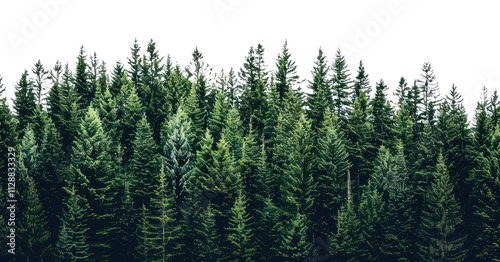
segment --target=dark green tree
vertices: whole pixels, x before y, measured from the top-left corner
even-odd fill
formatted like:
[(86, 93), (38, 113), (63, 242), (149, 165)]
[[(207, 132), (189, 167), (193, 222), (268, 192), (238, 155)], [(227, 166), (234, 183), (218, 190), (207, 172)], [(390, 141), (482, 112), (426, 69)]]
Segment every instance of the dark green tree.
[(123, 85), (127, 83), (122, 83), (124, 73), (125, 71), (123, 66), (121, 62), (117, 61), (115, 67), (114, 65), (113, 70), (111, 78), (111, 82), (109, 88), (110, 94), (111, 92), (112, 97), (117, 97), (120, 93)]
[(224, 253), (228, 261), (245, 261), (251, 262), (256, 254), (256, 250), (253, 237), (254, 237), (250, 222), (251, 218), (246, 209), (246, 203), (245, 196), (241, 194), (236, 198), (234, 205), (231, 209), (231, 215), (229, 219), (228, 227), (226, 229), (228, 233), (227, 236), (227, 241), (229, 245)]
[(442, 155), (440, 154), (438, 158), (438, 163), (436, 166), (436, 170), (433, 174), (433, 181), (425, 198), (425, 202), (420, 233), (421, 237), (421, 241), (419, 245), (419, 254), (424, 261), (434, 261), (438, 260), (457, 261), (462, 261), (465, 255), (465, 250), (461, 247), (463, 246), (465, 237), (459, 235), (460, 231), (458, 227), (461, 223), (460, 207), (453, 194), (453, 185), (450, 180)]
[(80, 49), (79, 54), (77, 58), (77, 64), (75, 74), (73, 81), (75, 88), (76, 93), (80, 96), (79, 106), (82, 109), (86, 108), (90, 103), (91, 99), (93, 98), (93, 94), (91, 88), (89, 80), (89, 74), (88, 65), (86, 61), (86, 57), (85, 52), (83, 46)]
[(361, 92), (364, 92), (368, 98), (370, 97), (371, 89), (371, 88), (368, 76), (370, 76), (365, 72), (365, 68), (363, 63), (362, 60), (360, 60), (357, 72), (356, 78), (355, 78), (353, 87), (354, 91), (352, 98), (352, 102), (353, 106), (355, 102), (358, 97), (359, 97)]
[(31, 70), (35, 77), (34, 82), (33, 80), (33, 85), (35, 96), (36, 101), (38, 105), (44, 105), (45, 101), (45, 86), (44, 86), (48, 76), (48, 72), (44, 67), (40, 60), (37, 61), (37, 62)]
[(293, 89), (293, 85), (297, 84), (299, 77), (297, 74), (297, 67), (295, 61), (291, 60), (291, 55), (287, 45), (287, 41), (285, 41), (281, 52), (278, 56), (276, 63), (277, 70), (275, 74), (276, 88), (279, 95), (280, 105), (283, 100), (286, 93)]
[(16, 117), (19, 123), (17, 127), (21, 131), (31, 122), (34, 115), (35, 110), (36, 106), (36, 100), (35, 93), (33, 89), (33, 84), (28, 78), (28, 72), (29, 71), (25, 70), (15, 88), (15, 99), (13, 99), (13, 108), (16, 114)]
[(309, 95), (307, 103), (309, 107), (308, 116), (312, 123), (312, 129), (316, 132), (322, 128), (324, 119), (323, 118), (328, 107), (333, 108), (332, 96), (327, 78), (329, 68), (327, 65), (326, 57), (324, 56), (321, 48), (320, 47), (315, 65), (312, 72), (313, 74), (313, 80), (310, 84), (310, 88), (313, 92)]
[(344, 125), (346, 122), (349, 114), (352, 109), (353, 105), (349, 98), (352, 92), (351, 87), (351, 80), (349, 79), (350, 75), (345, 58), (341, 52), (340, 47), (336, 53), (334, 62), (332, 66), (332, 71), (333, 75), (332, 80), (331, 90), (333, 97), (333, 109)]
[(386, 97), (385, 93), (388, 89), (383, 80), (379, 80), (381, 81), (376, 84), (376, 90), (374, 99), (370, 102), (371, 108), (371, 123), (373, 127), (373, 145), (377, 148), (383, 145), (390, 149), (394, 148), (394, 114), (389, 102)]

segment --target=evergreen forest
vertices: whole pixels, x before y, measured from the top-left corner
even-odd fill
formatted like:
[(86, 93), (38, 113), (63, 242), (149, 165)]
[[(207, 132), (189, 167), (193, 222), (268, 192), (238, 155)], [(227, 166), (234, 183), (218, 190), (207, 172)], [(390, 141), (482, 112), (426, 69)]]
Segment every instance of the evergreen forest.
[[(441, 87), (430, 63), (415, 65), (420, 71), (418, 79), (399, 78), (399, 85), (389, 87), (384, 80), (371, 79), (362, 61), (350, 66), (340, 49), (330, 58), (319, 48), (309, 76), (298, 76), (296, 63), (285, 42), (275, 61), (264, 61), (265, 48), (258, 43), (242, 56), (241, 67), (214, 72), (197, 47), (188, 65), (174, 64), (169, 55), (163, 56), (153, 40), (143, 47), (135, 40), (125, 61), (109, 64), (81, 47), (75, 64), (44, 65), (39, 61), (22, 72), (14, 87), (6, 86), (0, 81), (0, 166), (2, 177), (0, 192), (1, 261), (300, 261), (500, 261), (500, 97), (496, 90), (485, 90), (473, 116), (468, 116), (456, 85)], [(15, 175), (15, 227), (9, 224), (9, 184), (10, 174)], [(16, 233), (15, 254), (9, 253), (8, 236), (14, 228)], [(14, 97), (6, 97), (5, 88), (16, 88)]]

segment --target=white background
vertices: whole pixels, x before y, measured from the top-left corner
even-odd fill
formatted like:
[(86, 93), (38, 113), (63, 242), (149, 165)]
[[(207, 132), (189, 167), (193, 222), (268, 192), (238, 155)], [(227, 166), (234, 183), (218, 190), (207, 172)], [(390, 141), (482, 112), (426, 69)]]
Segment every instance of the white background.
[(286, 39), (293, 59), (297, 64), (300, 77), (307, 80), (311, 79), (311, 71), (320, 45), (331, 63), (337, 48), (345, 48), (348, 65), (354, 78), (359, 60), (363, 60), (372, 85), (382, 78), (389, 85), (391, 95), (402, 75), (411, 83), (419, 76), (423, 62), (431, 62), (443, 94), (447, 94), (452, 84), (456, 84), (462, 96), (471, 122), (476, 102), (481, 96), (482, 87), (486, 86), (490, 92), (500, 87), (500, 29), (499, 3), (495, 1), (441, 1), (395, 0), (365, 1), (205, 0), (161, 1), (26, 0), (22, 1), (1, 1), (0, 6), (0, 73), (7, 88), (7, 96), (12, 98), (15, 84), (25, 69), (30, 70), (39, 58), (46, 68), (52, 68), (57, 59), (74, 70), (79, 49), (83, 45), (88, 56), (96, 52), (99, 59), (107, 62), (109, 72), (118, 59), (125, 63), (136, 36), (144, 52), (150, 38), (156, 42), (161, 55), (170, 54), (174, 63), (179, 63), (183, 67), (189, 63), (193, 49), (197, 46), (215, 72), (223, 68), (227, 73), (231, 67), (239, 70), (250, 47), (261, 43), (266, 50), (265, 60), (269, 69), (274, 70), (276, 58)]

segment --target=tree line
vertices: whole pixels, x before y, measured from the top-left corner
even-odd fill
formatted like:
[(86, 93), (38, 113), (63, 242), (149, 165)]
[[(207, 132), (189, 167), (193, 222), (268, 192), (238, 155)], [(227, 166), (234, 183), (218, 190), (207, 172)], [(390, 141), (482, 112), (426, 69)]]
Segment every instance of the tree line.
[[(264, 46), (251, 46), (240, 69), (211, 75), (211, 69), (197, 47), (192, 54), (192, 61), (184, 68), (161, 55), (154, 41), (150, 40), (144, 53), (136, 40), (125, 65), (119, 61), (108, 71), (106, 63), (80, 49), (75, 69), (58, 62), (49, 70), (39, 60), (30, 71), (25, 70), (16, 84), (11, 113), (6, 97), (0, 101), (0, 170), (7, 175), (7, 147), (16, 148), (16, 191), (19, 201), (16, 218), (17, 250), (16, 261), (500, 261), (500, 139), (499, 120), (500, 100), (495, 90), (490, 98), (485, 89), (470, 125), (457, 87), (453, 85), (446, 96), (440, 98), (438, 82), (429, 62), (424, 63), (419, 77), (411, 82), (402, 76), (394, 91), (395, 101), (388, 101), (388, 85), (382, 79), (372, 86), (362, 60), (352, 74), (340, 49), (330, 63), (320, 48), (308, 83), (299, 78), (296, 65), (285, 42), (272, 70), (264, 61)], [(6, 175), (2, 176), (0, 206), (7, 206)], [(8, 233), (6, 208), (0, 214), (0, 229)], [(1, 260), (15, 259), (3, 248)], [(6, 90), (0, 79), (0, 95)]]

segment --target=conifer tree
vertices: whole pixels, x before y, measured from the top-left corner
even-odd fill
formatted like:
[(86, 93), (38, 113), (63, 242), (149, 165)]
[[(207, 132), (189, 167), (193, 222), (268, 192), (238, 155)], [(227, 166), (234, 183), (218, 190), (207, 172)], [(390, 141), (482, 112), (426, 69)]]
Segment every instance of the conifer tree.
[(228, 247), (225, 251), (226, 259), (230, 261), (254, 261), (253, 258), (256, 253), (253, 231), (250, 226), (251, 217), (246, 210), (246, 203), (245, 196), (240, 192), (239, 196), (235, 200), (234, 205), (231, 209), (231, 215), (229, 219), (228, 227), (226, 229), (228, 233), (227, 236)]
[(40, 60), (38, 60), (36, 64), (34, 66), (31, 71), (35, 76), (35, 78), (33, 82), (33, 86), (35, 95), (36, 103), (39, 105), (44, 105), (45, 96), (46, 94), (44, 93), (45, 87), (45, 81), (47, 80), (48, 72), (44, 67)]
[(194, 240), (195, 253), (196, 257), (195, 261), (216, 261), (220, 257), (221, 253), (219, 246), (219, 239), (216, 228), (215, 223), (215, 215), (214, 211), (209, 203), (207, 207), (203, 209), (198, 219), (199, 221), (195, 226), (195, 230), (194, 228), (196, 238)]
[(308, 229), (307, 220), (306, 216), (301, 214), (298, 212), (292, 216), (291, 219), (286, 222), (280, 230), (281, 234), (279, 239), (280, 245), (277, 251), (279, 256), (283, 258), (288, 259), (302, 260), (311, 255), (312, 253), (312, 244), (308, 240), (307, 233)]
[(160, 166), (160, 160), (156, 144), (153, 138), (153, 133), (144, 113), (142, 118), (137, 125), (137, 127), (133, 144), (133, 154), (130, 163), (133, 179), (132, 178), (133, 183), (132, 188), (134, 203), (137, 209), (143, 205), (150, 206), (150, 201), (154, 194), (154, 186), (156, 183), (155, 178)]
[(461, 223), (460, 207), (453, 194), (453, 185), (451, 184), (448, 172), (445, 166), (443, 156), (439, 154), (436, 170), (433, 174), (433, 181), (426, 195), (421, 227), (421, 242), (419, 245), (419, 254), (423, 260), (428, 261), (442, 260), (455, 261), (460, 261), (464, 259), (465, 251), (462, 247), (464, 242), (464, 237), (460, 236), (458, 227)]
[(156, 181), (156, 185), (154, 189), (154, 195), (151, 200), (150, 217), (154, 239), (152, 245), (151, 256), (156, 258), (153, 260), (164, 261), (171, 261), (173, 256), (178, 255), (179, 251), (181, 247), (177, 241), (180, 236), (179, 226), (177, 220), (176, 222), (177, 214), (172, 185), (167, 182), (166, 175), (164, 171), (164, 165), (162, 164), (159, 174), (155, 179)]
[(410, 89), (406, 80), (404, 77), (401, 77), (397, 87), (394, 93), (393, 92), (394, 95), (397, 99), (397, 104), (400, 108), (403, 105), (408, 105), (408, 101)]
[(220, 91), (216, 96), (216, 100), (213, 113), (208, 121), (208, 128), (216, 144), (219, 140), (225, 125), (226, 119), (228, 114), (229, 108), (225, 100), (225, 95)]
[(315, 214), (313, 220), (316, 232), (325, 237), (334, 231), (335, 222), (333, 216), (337, 213), (341, 206), (347, 199), (347, 184), (346, 175), (348, 170), (351, 166), (343, 135), (341, 131), (336, 117), (327, 111), (325, 114), (324, 126), (322, 130), (322, 134), (317, 143), (315, 156), (314, 179), (318, 183), (314, 206)]
[(373, 126), (373, 145), (378, 149), (382, 144), (392, 150), (394, 142), (393, 140), (394, 134), (394, 125), (393, 116), (394, 114), (388, 100), (386, 98), (385, 91), (388, 89), (383, 80), (379, 80), (381, 81), (376, 84), (376, 90), (374, 99), (371, 102), (371, 109), (372, 117), (371, 122)]
[(291, 60), (291, 56), (287, 45), (287, 41), (285, 41), (281, 52), (278, 56), (276, 63), (277, 69), (275, 75), (276, 85), (276, 89), (278, 93), (279, 97), (280, 105), (284, 98), (285, 94), (293, 89), (293, 85), (298, 82), (299, 77), (296, 72), (297, 68), (295, 61)]
[(27, 174), (22, 174), (21, 170), (21, 176), (23, 176), (21, 183), (25, 183), (27, 191), (23, 192), (23, 201), (26, 205), (19, 220), (18, 230), (19, 242), (19, 250), (17, 254), (27, 261), (41, 261), (50, 260), (52, 257), (52, 247), (50, 243), (51, 234), (47, 226), (47, 219), (38, 195), (33, 178)]
[(141, 62), (142, 62), (140, 54), (140, 47), (137, 42), (137, 38), (135, 38), (134, 41), (134, 45), (130, 48), (131, 52), (131, 57), (127, 59), (130, 69), (129, 68), (128, 72), (130, 75), (131, 79), (130, 79), (135, 87), (138, 88), (141, 80)]
[(349, 79), (350, 75), (345, 59), (339, 47), (336, 53), (334, 62), (332, 66), (332, 73), (333, 73), (331, 90), (333, 97), (333, 109), (336, 115), (339, 117), (343, 124), (345, 124), (347, 120), (349, 113), (352, 109), (352, 102), (348, 99), (352, 92), (351, 89), (351, 80)]
[(144, 261), (154, 261), (154, 243), (159, 237), (154, 233), (154, 229), (150, 222), (150, 215), (149, 211), (143, 203), (138, 229), (138, 245), (137, 247), (138, 255), (137, 259)]
[(310, 84), (310, 89), (312, 89), (313, 93), (309, 95), (307, 103), (309, 107), (308, 116), (312, 123), (312, 129), (316, 132), (322, 127), (324, 119), (323, 117), (329, 105), (332, 110), (333, 104), (332, 97), (327, 76), (329, 68), (327, 65), (326, 57), (324, 56), (321, 48), (320, 47), (315, 65), (313, 69), (313, 80)]
[(239, 160), (241, 157), (241, 151), (243, 140), (243, 129), (238, 110), (233, 107), (228, 110), (228, 113), (225, 126), (223, 132), (225, 139), (228, 143), (230, 153), (234, 156), (235, 160)]
[(91, 256), (88, 240), (88, 227), (85, 219), (88, 208), (88, 204), (76, 191), (74, 185), (70, 189), (66, 189), (68, 195), (65, 201), (65, 210), (62, 216), (61, 229), (59, 232), (59, 239), (56, 246), (58, 257), (61, 261), (88, 261)]
[(355, 103), (354, 108), (349, 117), (345, 132), (347, 149), (350, 156), (350, 161), (352, 164), (351, 173), (355, 181), (353, 191), (359, 196), (361, 196), (360, 187), (368, 182), (371, 161), (374, 157), (376, 148), (372, 142), (373, 130), (373, 126), (369, 121), (368, 117), (371, 113), (371, 108), (368, 108), (368, 101), (363, 91)]
[(499, 247), (500, 231), (498, 227), (498, 218), (497, 213), (499, 204), (498, 203), (499, 196), (495, 196), (500, 190), (499, 184), (491, 172), (492, 168), (491, 163), (488, 158), (484, 157), (482, 153), (478, 154), (476, 161), (478, 165), (473, 169), (468, 178), (468, 182), (472, 184), (472, 191), (467, 206), (464, 218), (466, 223), (470, 227), (467, 244), (469, 248), (467, 255), (467, 260), (482, 261), (496, 261), (500, 260), (499, 252)]
[(3, 82), (1, 81), (3, 81), (3, 77), (0, 76), (0, 96), (2, 96), (6, 89), (6, 88)]
[(331, 249), (334, 257), (342, 261), (359, 261), (359, 253), (362, 247), (364, 239), (360, 231), (361, 228), (360, 223), (352, 198), (348, 196), (347, 204), (345, 205), (339, 210), (338, 215), (337, 232), (334, 234)]
[(422, 114), (422, 119), (427, 120), (430, 124), (434, 120), (434, 116), (432, 108), (433, 104), (439, 103), (438, 84), (436, 81), (436, 77), (430, 63), (429, 62), (425, 62), (422, 67), (422, 72), (419, 79), (417, 79), (417, 84), (421, 94), (422, 94), (421, 103), (422, 109), (421, 116)]
[(79, 107), (82, 109), (86, 108), (90, 103), (91, 99), (93, 98), (93, 94), (90, 86), (89, 79), (88, 65), (86, 61), (86, 57), (83, 46), (81, 46), (79, 54), (77, 58), (77, 63), (74, 80), (74, 84), (76, 93), (80, 96)]
[(124, 108), (117, 112), (120, 120), (120, 125), (118, 133), (120, 133), (121, 137), (120, 142), (123, 146), (124, 152), (124, 158), (125, 162), (129, 161), (133, 153), (133, 142), (135, 139), (136, 127), (140, 120), (144, 112), (143, 109), (144, 109), (139, 97), (138, 96), (135, 88), (132, 83), (133, 82), (128, 82), (122, 89), (120, 96), (117, 100), (117, 104), (118, 108)]
[(77, 136), (74, 143), (72, 160), (77, 170), (72, 172), (80, 173), (88, 180), (88, 184), (81, 185), (75, 181), (75, 185), (82, 189), (76, 191), (88, 200), (90, 211), (88, 223), (89, 227), (89, 242), (91, 251), (95, 258), (104, 259), (110, 257), (110, 245), (113, 236), (116, 229), (116, 225), (114, 216), (115, 208), (113, 201), (116, 194), (116, 190), (113, 185), (115, 178), (112, 169), (112, 160), (110, 154), (110, 141), (103, 129), (102, 124), (97, 112), (93, 107), (89, 107), (85, 116), (80, 125)]
[(189, 108), (189, 112), (193, 115), (192, 120), (197, 129), (202, 132), (200, 135), (205, 131), (208, 126), (209, 107), (208, 100), (209, 91), (208, 89), (209, 87), (206, 79), (209, 65), (202, 61), (204, 55), (196, 48), (192, 54), (192, 62), (190, 63), (190, 67), (188, 67), (188, 75), (192, 75), (194, 77), (193, 81), (193, 85), (192, 89), (194, 89), (195, 97), (196, 98), (192, 98), (190, 92), (190, 99), (196, 99), (197, 102), (192, 101), (188, 102), (195, 107), (193, 108)]
[(28, 73), (26, 69), (15, 87), (15, 98), (13, 101), (13, 108), (16, 113), (16, 117), (19, 123), (18, 126), (18, 130), (22, 130), (31, 122), (34, 115), (36, 104), (35, 99), (36, 101), (35, 93), (33, 89), (33, 84), (28, 78)]
[(119, 95), (121, 91), (123, 85), (127, 83), (122, 83), (123, 76), (125, 71), (123, 66), (121, 62), (117, 60), (116, 64), (113, 69), (110, 86), (109, 85), (109, 90), (113, 98)]
[[(59, 225), (59, 217), (62, 213), (63, 206), (62, 199), (64, 194), (63, 185), (63, 178), (62, 173), (65, 167), (64, 153), (61, 149), (62, 145), (62, 139), (54, 124), (49, 118), (48, 123), (45, 128), (44, 135), (40, 148), (39, 162), (36, 175), (34, 178), (39, 196), (40, 201), (47, 216), (48, 228), (50, 232), (57, 232)], [(57, 236), (56, 234), (52, 234), (51, 239), (51, 243), (55, 243)]]
[(355, 79), (353, 87), (354, 91), (352, 98), (352, 102), (353, 106), (355, 102), (358, 97), (359, 97), (361, 92), (364, 92), (368, 98), (370, 97), (371, 89), (369, 80), (368, 76), (369, 76), (365, 71), (364, 65), (362, 61), (363, 60), (360, 60), (357, 72), (357, 75)]

